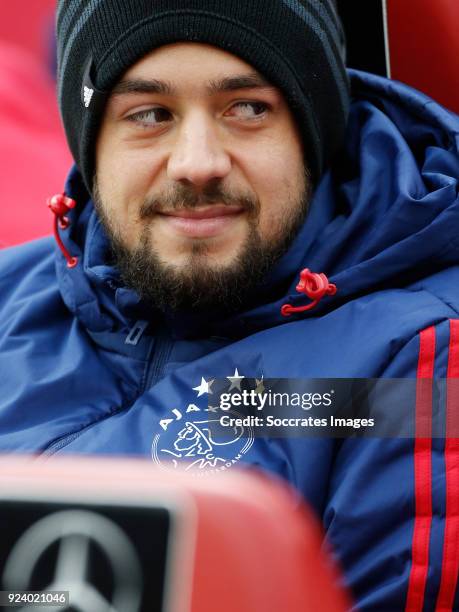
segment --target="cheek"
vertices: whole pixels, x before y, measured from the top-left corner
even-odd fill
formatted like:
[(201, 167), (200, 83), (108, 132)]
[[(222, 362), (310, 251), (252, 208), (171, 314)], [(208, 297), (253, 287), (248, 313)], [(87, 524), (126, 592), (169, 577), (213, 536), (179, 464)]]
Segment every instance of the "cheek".
[(302, 156), (293, 154), (291, 147), (288, 151), (284, 149), (277, 155), (271, 149), (271, 153), (264, 162), (259, 158), (256, 166), (257, 176), (255, 189), (260, 201), (260, 210), (259, 227), (261, 234), (268, 238), (276, 237), (290, 217), (295, 215), (300, 205), (305, 189), (304, 168)]
[(153, 165), (145, 160), (136, 151), (128, 151), (118, 152), (115, 149), (111, 154), (100, 159), (100, 163), (98, 166), (98, 172), (99, 180), (105, 182), (107, 188), (120, 194), (125, 198), (137, 197), (143, 193), (149, 186), (152, 176), (151, 172)]
[(132, 150), (125, 147), (120, 150), (116, 145), (99, 150), (97, 162), (97, 172), (99, 188), (102, 201), (107, 210), (116, 215), (116, 220), (119, 227), (123, 229), (124, 234), (127, 230), (126, 224), (130, 224), (136, 221), (139, 207), (151, 193), (157, 172), (156, 168), (159, 166), (147, 151)]

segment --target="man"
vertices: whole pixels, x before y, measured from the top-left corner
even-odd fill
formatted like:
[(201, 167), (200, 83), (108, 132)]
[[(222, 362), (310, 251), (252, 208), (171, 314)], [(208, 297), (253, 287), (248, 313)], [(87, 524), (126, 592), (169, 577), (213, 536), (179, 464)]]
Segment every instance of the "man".
[(83, 453), (146, 455), (165, 468), (208, 474), (247, 464), (275, 472), (296, 486), (322, 517), (328, 537), (343, 566), (359, 610), (457, 610), (458, 451), (451, 429), (456, 401), (451, 385), (445, 402), (448, 441), (429, 439), (433, 385), (421, 385), (415, 407), (421, 437), (392, 439), (254, 438), (235, 427), (233, 438), (222, 443), (205, 426), (221, 410), (211, 402), (218, 379), (227, 380), (230, 393), (241, 389), (244, 379), (253, 378), (260, 393), (269, 378), (437, 378), (459, 377), (458, 268), (458, 119), (408, 87), (354, 71), (351, 75), (353, 100), (348, 121), (349, 97), (340, 25), (331, 0), (198, 1), (87, 0), (58, 2), (59, 103), (75, 162), (63, 195), (50, 200), (56, 219), (56, 247), (50, 238), (2, 253), (0, 449), (52, 455)]

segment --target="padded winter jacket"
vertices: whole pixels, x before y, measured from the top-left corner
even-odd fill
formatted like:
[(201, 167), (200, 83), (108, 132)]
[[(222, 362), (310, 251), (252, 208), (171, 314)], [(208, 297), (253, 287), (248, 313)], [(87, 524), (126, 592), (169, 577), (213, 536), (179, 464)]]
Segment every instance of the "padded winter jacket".
[[(254, 301), (243, 311), (225, 318), (211, 311), (204, 316), (173, 316), (147, 311), (133, 291), (124, 287), (110, 261), (108, 242), (76, 168), (71, 171), (65, 193), (77, 203), (68, 214), (68, 227), (59, 229), (61, 247), (50, 237), (1, 252), (0, 259), (0, 451), (8, 453), (134, 455), (146, 456), (167, 469), (190, 469), (196, 473), (214, 472), (248, 464), (276, 473), (294, 485), (318, 513), (356, 599), (356, 609), (374, 612), (459, 610), (457, 579), (459, 564), (459, 438), (452, 436), (459, 409), (459, 393), (453, 381), (459, 377), (459, 118), (403, 84), (352, 71), (353, 102), (344, 151), (318, 185), (308, 217), (292, 245), (265, 280)], [(203, 431), (214, 379), (227, 379), (234, 388), (243, 377), (261, 380), (275, 378), (368, 378), (447, 379), (444, 395), (434, 398), (434, 384), (424, 385), (411, 406), (424, 435), (408, 438), (243, 438), (219, 445)], [(314, 308), (285, 317), (281, 310), (286, 303), (298, 308), (312, 300), (296, 290), (301, 270), (324, 273), (338, 291), (326, 293)], [(433, 401), (445, 414), (445, 437), (429, 437)]]

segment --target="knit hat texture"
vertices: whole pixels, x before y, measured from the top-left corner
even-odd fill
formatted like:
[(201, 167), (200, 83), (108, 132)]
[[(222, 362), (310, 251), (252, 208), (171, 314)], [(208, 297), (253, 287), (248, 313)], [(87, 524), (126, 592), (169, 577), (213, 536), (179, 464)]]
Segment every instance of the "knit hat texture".
[(318, 179), (343, 141), (349, 106), (349, 87), (344, 65), (344, 38), (333, 0), (57, 0), (58, 94), (60, 110), (70, 148), (88, 189), (92, 190), (96, 138), (109, 92), (129, 67), (155, 48), (177, 42), (199, 42), (214, 45), (239, 57), (251, 65), (274, 85), (281, 89), (296, 119), (304, 142), (306, 159), (314, 180)]

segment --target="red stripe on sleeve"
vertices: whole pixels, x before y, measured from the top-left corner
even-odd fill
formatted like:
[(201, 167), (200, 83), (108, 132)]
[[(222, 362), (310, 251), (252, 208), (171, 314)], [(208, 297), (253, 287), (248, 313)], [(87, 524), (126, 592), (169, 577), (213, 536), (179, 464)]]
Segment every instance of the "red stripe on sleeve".
[(459, 320), (451, 320), (447, 378), (446, 421), (445, 461), (446, 481), (446, 516), (443, 555), (442, 569), (440, 590), (437, 599), (436, 612), (451, 612), (453, 608), (454, 598), (457, 585), (459, 569), (459, 441), (458, 434), (459, 408)]
[(431, 458), (432, 442), (431, 438), (432, 430), (432, 389), (434, 373), (435, 351), (435, 328), (431, 327), (420, 332), (420, 348), (417, 373), (416, 396), (416, 436), (414, 452), (415, 513), (414, 529), (412, 544), (412, 563), (405, 612), (422, 612), (424, 603), (424, 597), (429, 561), (429, 546), (432, 517), (432, 475)]

